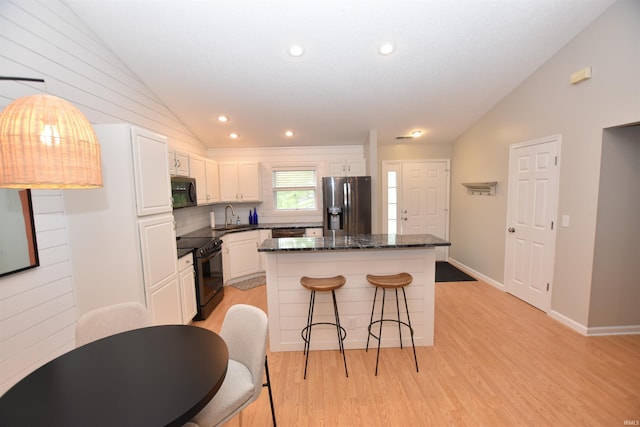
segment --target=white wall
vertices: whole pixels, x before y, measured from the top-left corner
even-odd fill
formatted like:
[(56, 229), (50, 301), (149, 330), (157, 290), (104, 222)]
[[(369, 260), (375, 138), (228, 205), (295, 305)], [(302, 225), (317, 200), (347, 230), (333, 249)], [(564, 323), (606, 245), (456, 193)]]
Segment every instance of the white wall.
[[(205, 148), (173, 115), (91, 32), (65, 5), (58, 1), (36, 1), (24, 0), (12, 2), (2, 0), (0, 4), (0, 75), (44, 78), (47, 85), (0, 81), (0, 110), (18, 97), (45, 92), (67, 99), (79, 108), (93, 124), (129, 122), (169, 136), (169, 144), (201, 154), (206, 154)], [(25, 375), (44, 363), (74, 347), (76, 312), (66, 227), (61, 191), (33, 191), (36, 232), (41, 266), (35, 269), (0, 278), (0, 395)], [(96, 274), (99, 274), (99, 260), (96, 260)]]
[[(603, 128), (640, 120), (640, 83), (637, 72), (640, 68), (640, 24), (640, 1), (621, 0), (615, 3), (580, 34), (454, 142), (452, 154), (451, 213), (451, 258), (501, 283), (504, 271), (508, 161), (508, 145), (560, 133), (562, 138), (559, 214), (570, 215), (570, 228), (558, 228), (557, 235), (554, 279), (552, 286), (552, 310), (558, 318), (581, 327), (589, 327), (589, 318)], [(498, 181), (496, 198), (469, 197), (461, 184), (468, 181)], [(569, 85), (569, 75), (587, 66), (592, 66), (593, 78), (577, 85)]]

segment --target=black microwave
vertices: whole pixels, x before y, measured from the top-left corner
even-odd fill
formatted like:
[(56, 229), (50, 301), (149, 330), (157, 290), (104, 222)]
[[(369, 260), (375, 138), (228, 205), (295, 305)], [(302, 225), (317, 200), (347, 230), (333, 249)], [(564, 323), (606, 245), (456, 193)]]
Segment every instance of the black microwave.
[(196, 206), (197, 204), (196, 182), (194, 178), (183, 177), (179, 177), (171, 177), (172, 204), (174, 209), (192, 206)]

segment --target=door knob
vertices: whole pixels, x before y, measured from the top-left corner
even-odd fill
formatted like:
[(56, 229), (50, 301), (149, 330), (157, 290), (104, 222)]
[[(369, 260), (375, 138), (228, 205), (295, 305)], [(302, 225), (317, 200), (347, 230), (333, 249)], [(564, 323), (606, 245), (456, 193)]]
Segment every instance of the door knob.
[(508, 227), (508, 232), (511, 233), (515, 233), (516, 229), (514, 227), (510, 227), (509, 229)]

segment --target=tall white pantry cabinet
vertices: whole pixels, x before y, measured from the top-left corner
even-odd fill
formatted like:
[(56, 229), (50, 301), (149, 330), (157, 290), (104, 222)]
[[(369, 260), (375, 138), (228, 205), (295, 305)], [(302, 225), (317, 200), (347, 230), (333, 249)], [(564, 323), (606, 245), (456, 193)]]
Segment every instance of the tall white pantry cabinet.
[(152, 314), (155, 324), (182, 324), (182, 308), (178, 273), (175, 229), (172, 211), (167, 142), (165, 137), (128, 124), (112, 125), (96, 125), (95, 130), (101, 145), (103, 184), (101, 189), (71, 190), (64, 191), (65, 216), (67, 220), (74, 284), (79, 316), (98, 307), (126, 301), (135, 301), (146, 305)]

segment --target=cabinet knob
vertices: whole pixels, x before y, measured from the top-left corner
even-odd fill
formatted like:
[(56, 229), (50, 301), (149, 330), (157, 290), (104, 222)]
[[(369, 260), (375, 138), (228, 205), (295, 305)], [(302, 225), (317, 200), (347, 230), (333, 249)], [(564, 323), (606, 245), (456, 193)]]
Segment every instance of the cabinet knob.
[(514, 227), (510, 227), (509, 229), (508, 227), (508, 232), (511, 233), (515, 233), (516, 229)]

